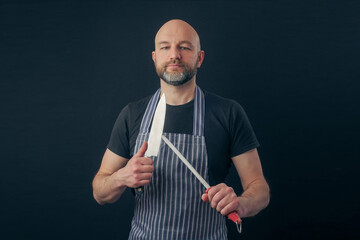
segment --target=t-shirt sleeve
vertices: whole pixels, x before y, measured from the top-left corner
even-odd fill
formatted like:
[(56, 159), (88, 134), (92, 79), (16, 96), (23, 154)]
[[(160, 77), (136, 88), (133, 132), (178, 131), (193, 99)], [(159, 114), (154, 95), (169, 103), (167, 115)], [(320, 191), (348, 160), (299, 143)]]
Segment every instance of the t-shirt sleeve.
[(235, 101), (231, 108), (230, 117), (230, 125), (231, 145), (230, 153), (231, 157), (235, 157), (252, 149), (259, 147), (259, 143), (256, 137), (251, 125), (245, 112), (241, 105), (236, 102)]
[(116, 154), (122, 157), (129, 159), (130, 157), (129, 135), (129, 129), (128, 125), (129, 121), (129, 108), (127, 105), (119, 114), (113, 127), (111, 135), (107, 148)]

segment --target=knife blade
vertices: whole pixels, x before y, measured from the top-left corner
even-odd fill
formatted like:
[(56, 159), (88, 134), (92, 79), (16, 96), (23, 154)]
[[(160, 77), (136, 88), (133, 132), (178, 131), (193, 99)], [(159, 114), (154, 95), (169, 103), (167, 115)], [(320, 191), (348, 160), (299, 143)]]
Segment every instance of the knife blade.
[[(157, 157), (158, 155), (159, 150), (161, 142), (161, 137), (163, 133), (163, 129), (165, 120), (166, 110), (166, 98), (164, 93), (163, 93), (157, 105), (154, 115), (152, 123), (148, 140), (148, 147), (145, 153), (145, 157)], [(142, 194), (143, 192), (143, 187), (139, 187), (134, 190), (138, 194)]]
[[(162, 138), (164, 141), (180, 159), (188, 168), (202, 184), (206, 189), (206, 193), (212, 188), (206, 181), (193, 167), (188, 161), (178, 150), (170, 141), (170, 140), (163, 135)], [(241, 233), (242, 231), (242, 221), (235, 210), (227, 215), (228, 218), (236, 224), (238, 232)]]

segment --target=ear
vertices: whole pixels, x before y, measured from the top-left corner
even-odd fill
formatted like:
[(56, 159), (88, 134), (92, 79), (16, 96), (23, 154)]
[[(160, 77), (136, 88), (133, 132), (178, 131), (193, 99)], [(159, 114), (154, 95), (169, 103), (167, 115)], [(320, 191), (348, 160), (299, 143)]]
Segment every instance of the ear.
[(155, 64), (155, 51), (152, 51), (152, 58)]
[(198, 61), (197, 68), (201, 68), (199, 67), (201, 66), (205, 56), (205, 54), (203, 50), (201, 50), (200, 52), (199, 50), (198, 57)]

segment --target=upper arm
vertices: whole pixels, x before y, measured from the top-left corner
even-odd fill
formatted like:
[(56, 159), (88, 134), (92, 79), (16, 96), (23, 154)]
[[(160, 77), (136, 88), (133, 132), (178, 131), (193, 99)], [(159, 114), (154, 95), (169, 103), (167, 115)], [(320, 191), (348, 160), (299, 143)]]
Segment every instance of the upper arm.
[(104, 154), (98, 174), (110, 175), (112, 174), (121, 168), (123, 168), (126, 164), (128, 161), (128, 159), (120, 156), (112, 152), (111, 150), (107, 149), (106, 150)]
[(244, 191), (248, 188), (251, 183), (257, 181), (265, 181), (259, 156), (256, 148), (236, 156), (232, 158), (232, 160), (240, 178)]

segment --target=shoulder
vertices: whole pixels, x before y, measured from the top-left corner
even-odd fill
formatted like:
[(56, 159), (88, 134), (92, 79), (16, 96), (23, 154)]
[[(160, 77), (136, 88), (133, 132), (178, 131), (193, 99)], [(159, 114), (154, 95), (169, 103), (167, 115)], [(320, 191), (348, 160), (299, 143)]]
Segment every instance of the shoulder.
[(245, 112), (244, 111), (241, 105), (236, 101), (232, 99), (226, 98), (223, 97), (213, 93), (206, 91), (204, 91), (205, 100), (206, 104), (206, 109), (211, 112), (215, 111), (219, 111), (227, 115), (235, 113), (239, 113), (243, 114)]
[(148, 96), (136, 101), (128, 103), (127, 107), (130, 109), (138, 108), (143, 106), (145, 109), (151, 97), (151, 95), (150, 95)]
[(210, 102), (210, 103), (219, 105), (221, 106), (230, 107), (234, 105), (239, 105), (239, 103), (232, 99), (226, 98), (205, 90), (203, 90), (206, 101)]
[(118, 127), (126, 126), (129, 127), (134, 123), (141, 119), (144, 113), (148, 102), (151, 97), (152, 96), (149, 96), (133, 102), (128, 103), (125, 107), (124, 106), (118, 115), (115, 125)]
[(133, 102), (128, 103), (124, 108), (123, 111), (124, 111), (130, 116), (135, 116), (143, 114), (146, 108), (148, 103), (150, 100), (151, 96), (148, 96)]
[(208, 92), (204, 91), (205, 99), (205, 114), (208, 118), (206, 122), (211, 125), (215, 125), (220, 126), (224, 129), (230, 134), (234, 133), (236, 129), (242, 128), (247, 127), (245, 128), (250, 128), (249, 120), (246, 113), (241, 105), (236, 101), (232, 99), (225, 98), (215, 94)]

